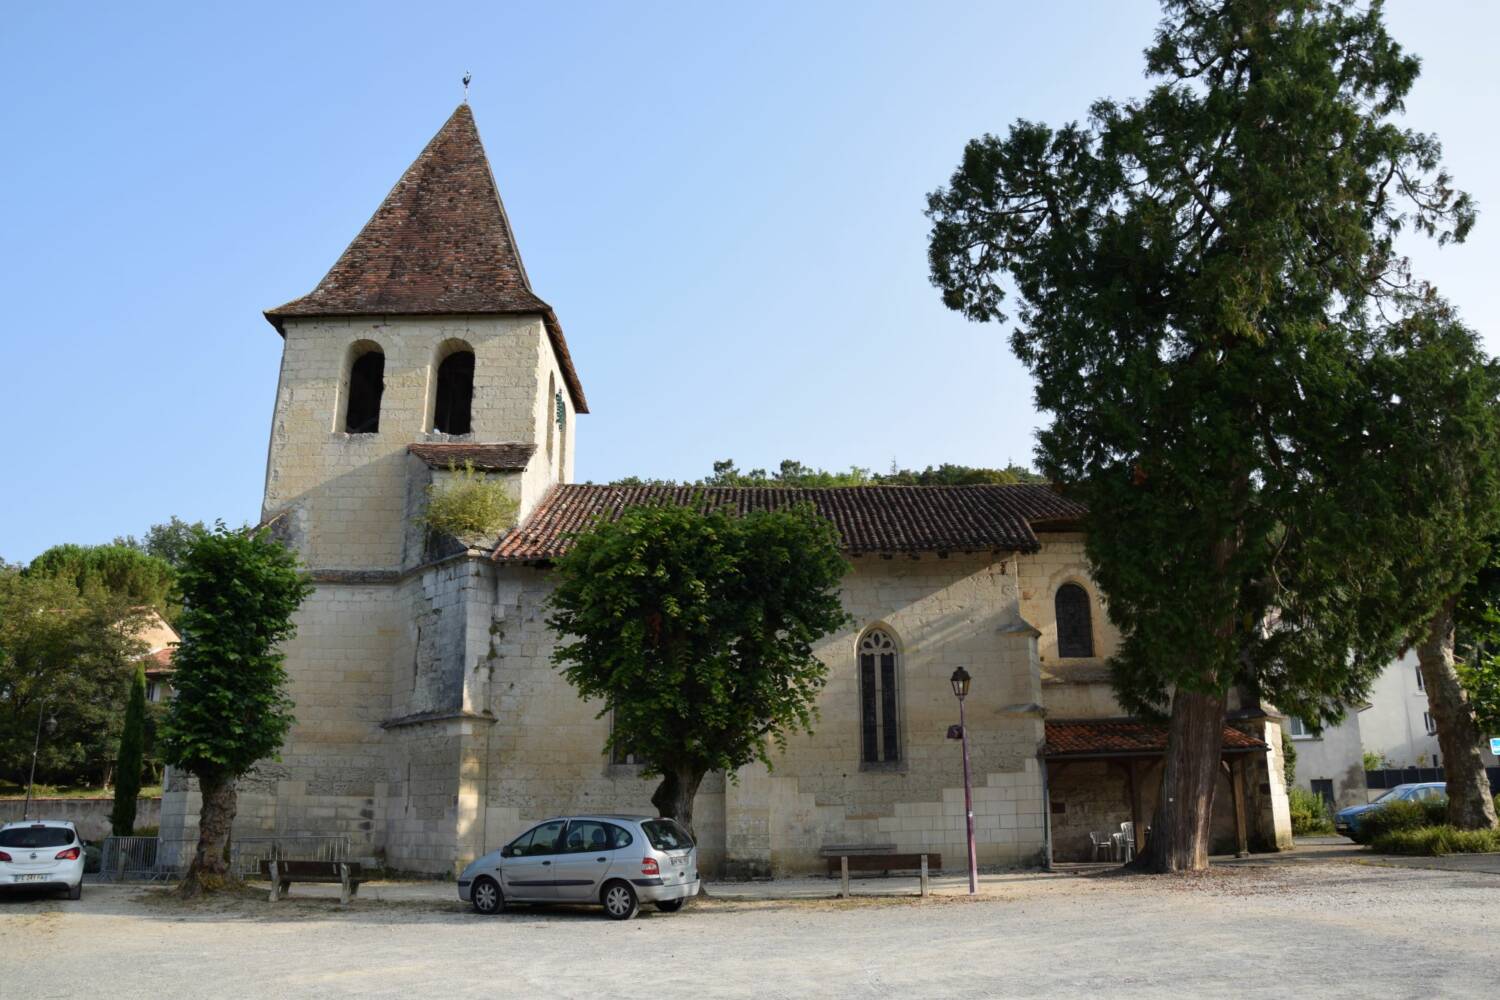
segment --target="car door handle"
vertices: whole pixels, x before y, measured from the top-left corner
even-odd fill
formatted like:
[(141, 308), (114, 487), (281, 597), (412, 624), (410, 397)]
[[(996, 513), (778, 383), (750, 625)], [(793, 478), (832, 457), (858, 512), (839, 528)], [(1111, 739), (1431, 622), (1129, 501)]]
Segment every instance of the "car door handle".
[(595, 860), (600, 863), (604, 863), (608, 861), (608, 857), (599, 857)]
[(544, 866), (550, 866), (552, 862), (549, 860), (545, 860), (540, 863)]

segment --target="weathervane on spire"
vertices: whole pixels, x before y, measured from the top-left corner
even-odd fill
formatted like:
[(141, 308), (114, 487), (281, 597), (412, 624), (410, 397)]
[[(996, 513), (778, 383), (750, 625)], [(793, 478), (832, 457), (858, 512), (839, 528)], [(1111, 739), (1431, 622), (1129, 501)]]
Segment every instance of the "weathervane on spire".
[(468, 100), (468, 91), (472, 76), (471, 72), (466, 71), (462, 79), (464, 93), (463, 98), (464, 103), (466, 104)]

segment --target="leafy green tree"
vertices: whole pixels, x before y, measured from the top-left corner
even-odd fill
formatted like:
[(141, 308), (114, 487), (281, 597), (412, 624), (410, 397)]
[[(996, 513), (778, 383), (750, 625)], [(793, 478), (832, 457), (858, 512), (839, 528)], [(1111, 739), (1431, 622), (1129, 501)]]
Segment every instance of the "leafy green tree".
[(174, 575), (171, 565), (163, 560), (126, 546), (116, 545), (83, 546), (74, 544), (61, 544), (48, 549), (31, 562), (26, 570), (28, 574), (68, 579), (82, 593), (99, 587), (134, 605), (154, 608), (170, 620), (175, 615), (176, 607), (171, 597)]
[(128, 536), (116, 538), (113, 544), (136, 549), (148, 555), (161, 559), (174, 567), (180, 564), (188, 551), (195, 533), (207, 530), (202, 521), (186, 522), (174, 515), (167, 522), (155, 524), (149, 528), (144, 539)]
[(111, 815), (112, 832), (117, 836), (133, 836), (144, 761), (146, 730), (146, 681), (143, 664), (137, 663), (131, 686), (117, 757), (114, 799)]
[[(1012, 464), (1002, 469), (971, 467), (947, 463), (917, 471), (899, 468), (893, 463), (889, 473), (878, 473), (856, 466), (840, 473), (811, 467), (792, 459), (785, 459), (774, 473), (758, 468), (742, 472), (732, 459), (714, 462), (711, 474), (691, 484), (708, 487), (784, 487), (817, 488), (875, 485), (953, 485), (1045, 483), (1045, 478), (1024, 467)], [(636, 486), (659, 485), (680, 485), (671, 481), (633, 477), (615, 480), (613, 485)]]
[(838, 583), (847, 570), (833, 526), (809, 507), (739, 516), (700, 507), (637, 506), (579, 536), (558, 563), (549, 624), (563, 639), (552, 658), (582, 697), (602, 701), (601, 714), (614, 720), (607, 749), (636, 753), (661, 780), (651, 800), (660, 813), (693, 828), (693, 800), (705, 774), (716, 769), (729, 773), (757, 759), (770, 766), (769, 745), (784, 746), (787, 734), (812, 729), (815, 697), (826, 681), (826, 667), (812, 655), (815, 642), (848, 622), (838, 596)]
[(15, 567), (0, 568), (0, 777), (18, 783), (26, 781), (39, 719), (44, 723), (37, 769), (38, 782), (56, 784), (96, 784), (103, 780), (106, 763), (112, 758), (127, 687), (130, 664), (146, 652), (145, 644), (134, 637), (145, 623), (142, 610), (96, 586), (82, 594), (71, 577), (24, 573)]
[(197, 849), (181, 890), (188, 896), (220, 885), (225, 875), (224, 849), (237, 808), (236, 781), (259, 761), (276, 755), (293, 720), (280, 644), (295, 634), (293, 616), (312, 588), (293, 553), (261, 530), (228, 531), (220, 522), (213, 531), (197, 532), (179, 567), (178, 586), (185, 606), (179, 622), (181, 641), (174, 658), (174, 694), (160, 732), (166, 761), (196, 776), (202, 797)]
[(1350, 0), (1165, 0), (1165, 16), (1145, 61), (1157, 83), (1142, 100), (1095, 102), (1086, 123), (1053, 128), (1026, 121), (969, 143), (949, 186), (929, 196), (931, 275), (946, 305), (978, 321), (1001, 321), (1007, 293), (1021, 301), (1012, 347), (1036, 377), (1036, 404), (1054, 416), (1037, 445), (1041, 471), (1089, 505), (1087, 555), (1123, 641), (1110, 669), (1117, 694), (1132, 711), (1170, 714), (1169, 750), (1144, 866), (1161, 872), (1205, 867), (1221, 731), (1231, 690), (1267, 700), (1315, 725), (1336, 721), (1442, 600), (1472, 554), (1465, 538), (1459, 567), (1435, 565), (1437, 500), (1470, 472), (1466, 465), (1413, 462), (1432, 418), (1445, 439), (1475, 414), (1422, 411), (1401, 380), (1462, 382), (1481, 358), (1473, 340), (1395, 251), (1396, 236), (1410, 229), (1444, 242), (1464, 239), (1474, 220), (1474, 207), (1441, 170), (1438, 141), (1394, 123), (1420, 67), (1386, 32), (1379, 1), (1360, 7)]

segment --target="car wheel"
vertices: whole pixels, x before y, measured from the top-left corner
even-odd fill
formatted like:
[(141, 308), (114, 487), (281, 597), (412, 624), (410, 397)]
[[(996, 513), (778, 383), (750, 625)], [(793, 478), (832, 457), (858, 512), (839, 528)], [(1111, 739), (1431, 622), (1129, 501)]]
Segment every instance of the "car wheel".
[(664, 900), (656, 902), (655, 906), (659, 911), (669, 913), (675, 913), (682, 909), (688, 900), (685, 897), (673, 900)]
[(617, 920), (627, 920), (636, 916), (640, 908), (638, 897), (630, 885), (622, 881), (616, 881), (606, 884), (600, 897), (606, 913), (611, 918)]
[(506, 906), (500, 887), (493, 879), (486, 877), (481, 877), (474, 882), (471, 888), (471, 903), (475, 911), (483, 915), (493, 915), (498, 913)]
[(82, 885), (81, 881), (79, 883), (71, 887), (68, 891), (68, 896), (70, 900), (77, 900), (81, 899), (82, 891)]

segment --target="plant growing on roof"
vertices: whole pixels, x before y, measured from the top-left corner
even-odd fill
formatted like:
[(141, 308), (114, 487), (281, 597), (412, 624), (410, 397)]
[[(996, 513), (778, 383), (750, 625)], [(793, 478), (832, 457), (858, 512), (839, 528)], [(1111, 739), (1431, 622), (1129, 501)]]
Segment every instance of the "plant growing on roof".
[(693, 799), (705, 774), (715, 769), (730, 773), (756, 759), (771, 765), (770, 747), (783, 746), (789, 733), (812, 730), (815, 698), (826, 681), (826, 667), (812, 654), (816, 641), (849, 623), (837, 591), (846, 569), (833, 525), (808, 506), (736, 516), (717, 510), (662, 505), (627, 508), (615, 522), (602, 522), (579, 536), (557, 563), (557, 586), (550, 600), (549, 625), (563, 638), (552, 659), (583, 698), (600, 700), (600, 715), (614, 718), (606, 749), (633, 752), (661, 781), (651, 800), (660, 813), (693, 830)]
[(502, 481), (488, 478), (468, 460), (462, 466), (448, 465), (449, 479), (445, 482), (429, 484), (426, 489), (427, 505), (419, 519), (430, 532), (447, 535), (463, 540), (486, 538), (490, 540), (515, 524), (519, 508), (519, 502), (510, 495)]

